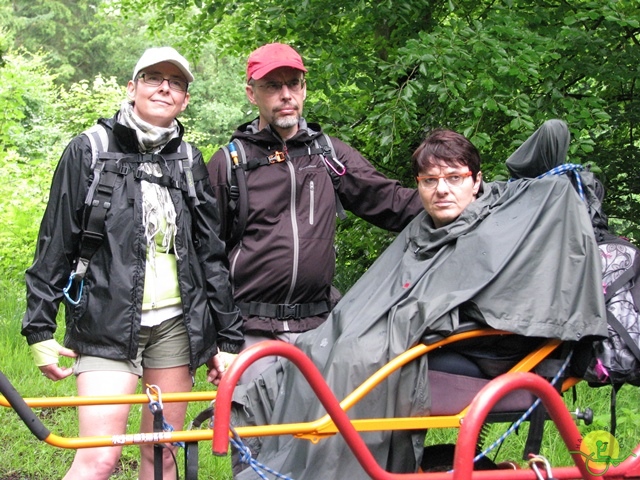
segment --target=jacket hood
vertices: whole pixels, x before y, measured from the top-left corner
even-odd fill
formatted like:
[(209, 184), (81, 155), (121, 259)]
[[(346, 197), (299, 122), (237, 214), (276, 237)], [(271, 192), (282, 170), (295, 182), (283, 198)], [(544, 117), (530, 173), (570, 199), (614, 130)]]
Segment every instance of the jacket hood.
[(570, 141), (570, 136), (567, 124), (561, 120), (553, 119), (547, 121), (526, 140), (506, 161), (506, 166), (513, 178), (534, 178), (564, 163), (566, 159)]
[[(235, 139), (245, 140), (252, 143), (259, 144), (265, 144), (272, 145), (274, 141), (283, 142), (279, 134), (269, 125), (261, 130), (259, 130), (259, 117), (252, 121), (239, 126), (232, 136), (232, 140)], [(323, 132), (319, 124), (313, 123), (308, 123), (304, 118), (300, 118), (298, 126), (298, 132), (290, 139), (286, 143), (309, 143)]]

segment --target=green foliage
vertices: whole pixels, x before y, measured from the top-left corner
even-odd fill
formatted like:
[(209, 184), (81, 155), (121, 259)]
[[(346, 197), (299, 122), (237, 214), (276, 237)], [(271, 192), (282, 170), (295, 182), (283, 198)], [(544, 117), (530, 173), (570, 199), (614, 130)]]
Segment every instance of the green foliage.
[(59, 133), (54, 125), (45, 123), (53, 116), (55, 93), (52, 76), (47, 72), (40, 57), (9, 55), (5, 57), (5, 66), (0, 69), (0, 109), (4, 112), (0, 121), (0, 170), (4, 179), (0, 186), (0, 208), (3, 218), (3, 227), (0, 231), (0, 271), (14, 275), (20, 274), (31, 259), (35, 236), (46, 196), (51, 168), (51, 158), (48, 154), (59, 139)]
[(3, 228), (0, 232), (0, 267), (2, 271), (13, 276), (21, 275), (31, 260), (40, 219), (47, 201), (50, 180), (57, 161), (65, 145), (70, 139), (95, 122), (96, 117), (112, 115), (124, 96), (124, 90), (116, 85), (113, 79), (105, 80), (98, 76), (91, 86), (85, 81), (72, 85), (69, 89), (55, 87), (52, 76), (44, 66), (42, 57), (12, 55), (7, 57), (6, 66), (0, 70), (0, 106), (6, 113), (0, 121), (0, 167), (4, 180), (0, 185), (0, 207), (3, 213)]
[(640, 11), (636, 2), (582, 0), (571, 4), (554, 0), (473, 1), (355, 1), (339, 4), (325, 0), (301, 2), (290, 0), (250, 0), (230, 3), (170, 0), (119, 0), (122, 9), (151, 15), (150, 31), (186, 31), (195, 53), (212, 41), (223, 55), (245, 56), (258, 45), (275, 40), (289, 43), (301, 52), (309, 69), (306, 115), (363, 152), (380, 170), (411, 185), (408, 159), (427, 131), (435, 127), (450, 127), (468, 136), (481, 149), (485, 179), (507, 178), (504, 160), (545, 120), (558, 117), (568, 122), (571, 131), (570, 162), (592, 164), (594, 171), (602, 171), (608, 191), (606, 207), (614, 225), (624, 234), (640, 239), (637, 220), (640, 216), (637, 127), (638, 123), (637, 69), (640, 59)]
[(212, 48), (207, 48), (198, 56), (196, 79), (190, 87), (191, 100), (189, 106), (180, 118), (186, 127), (188, 138), (202, 150), (206, 162), (219, 146), (227, 143), (236, 127), (251, 116), (251, 107), (246, 97), (244, 90), (245, 83), (242, 76), (245, 65), (245, 59), (229, 57), (222, 57)]
[(118, 84), (114, 76), (106, 79), (99, 75), (90, 83), (87, 79), (73, 84), (68, 88), (61, 87), (58, 96), (55, 122), (59, 127), (65, 139), (69, 139), (95, 124), (98, 117), (111, 117), (120, 107), (121, 102), (126, 98), (126, 89)]
[(552, 43), (544, 30), (532, 29), (530, 24), (536, 13), (520, 7), (511, 9), (495, 8), (484, 12), (482, 18), (472, 19), (458, 15), (428, 31), (419, 32), (418, 38), (408, 40), (399, 50), (394, 63), (379, 64), (386, 80), (375, 96), (373, 126), (391, 147), (397, 149), (410, 138), (413, 149), (427, 130), (440, 126), (454, 128), (469, 137), (483, 153), (483, 169), (505, 174), (503, 163), (510, 153), (538, 126), (547, 118), (562, 118), (568, 121), (574, 135), (574, 151), (589, 150), (583, 146), (594, 142), (582, 132), (598, 131), (608, 119), (603, 102), (595, 93), (582, 89), (580, 98), (573, 94), (577, 88), (562, 78), (565, 67), (557, 68), (557, 62), (565, 57), (569, 43), (557, 38)]
[(0, 77), (3, 81), (0, 85), (0, 104), (3, 114), (0, 120), (0, 143), (1, 151), (5, 152), (14, 149), (21, 155), (30, 154), (38, 151), (40, 147), (49, 144), (56, 139), (51, 132), (43, 132), (45, 137), (34, 135), (32, 129), (51, 113), (55, 97), (53, 82), (54, 78), (48, 71), (41, 56), (28, 54), (20, 55), (10, 54), (5, 57), (5, 65), (0, 71)]
[(56, 74), (58, 84), (64, 84), (92, 78), (98, 75), (109, 76), (116, 76), (120, 82), (125, 81), (130, 74), (133, 60), (139, 56), (144, 44), (144, 15), (133, 18), (126, 22), (119, 16), (114, 16), (111, 10), (102, 10), (111, 3), (98, 0), (17, 0), (12, 2), (13, 6), (11, 13), (2, 17), (0, 23), (13, 33), (15, 47), (21, 47), (31, 52), (40, 52), (46, 56), (49, 69)]
[[(4, 28), (0, 27), (0, 67), (4, 66), (5, 62), (4, 57), (11, 45), (13, 40), (10, 33)], [(0, 7), (0, 15), (2, 15), (3, 9), (1, 4)]]
[(68, 88), (61, 87), (57, 98), (54, 122), (58, 125), (64, 138), (68, 140), (96, 123), (97, 119), (101, 117), (110, 117), (119, 109), (122, 102), (126, 97), (126, 89), (118, 84), (115, 77), (105, 78), (99, 75), (90, 83), (87, 79), (73, 84)]
[[(117, 70), (117, 83), (123, 85), (144, 43), (176, 45), (192, 62), (196, 75), (190, 108), (182, 115), (190, 139), (202, 148), (207, 159), (219, 145), (226, 142), (235, 126), (256, 114), (243, 96), (244, 58), (257, 45), (271, 41), (286, 41), (300, 50), (309, 69), (306, 116), (358, 148), (384, 173), (412, 185), (408, 158), (428, 130), (442, 126), (456, 129), (469, 137), (482, 150), (484, 177), (490, 179), (508, 177), (503, 161), (543, 121), (554, 116), (568, 121), (573, 136), (569, 161), (592, 165), (593, 170), (601, 172), (608, 190), (606, 209), (617, 232), (640, 239), (637, 220), (640, 216), (637, 127), (639, 109), (634, 87), (640, 53), (638, 35), (640, 14), (634, 2), (598, 2), (586, 0), (574, 5), (548, 0), (543, 6), (532, 0), (485, 2), (358, 1), (335, 5), (323, 0), (302, 3), (291, 0), (269, 0), (229, 3), (174, 0), (122, 0), (115, 2), (85, 1), (73, 6), (65, 0), (55, 2), (17, 3), (14, 14), (6, 17), (7, 38), (24, 45), (46, 45), (48, 63), (59, 73), (66, 70), (54, 60), (66, 58), (74, 71), (97, 72), (101, 69), (81, 66), (80, 57), (103, 69)], [(352, 272), (363, 272), (390, 239), (357, 221), (340, 227), (340, 258), (349, 260), (337, 272), (342, 279), (353, 278)], [(90, 88), (95, 75), (89, 75), (64, 90), (73, 115), (57, 117), (62, 128), (47, 133), (73, 135), (84, 125), (92, 123), (93, 106), (84, 111), (81, 104), (99, 93), (99, 88)], [(22, 108), (10, 111), (0, 137), (17, 124), (30, 124), (30, 110)], [(11, 140), (21, 148), (16, 152), (46, 151), (25, 144), (46, 136), (20, 135)], [(363, 237), (379, 247), (359, 245)], [(50, 52), (77, 52), (77, 56), (59, 54)], [(11, 116), (25, 114), (24, 122)]]

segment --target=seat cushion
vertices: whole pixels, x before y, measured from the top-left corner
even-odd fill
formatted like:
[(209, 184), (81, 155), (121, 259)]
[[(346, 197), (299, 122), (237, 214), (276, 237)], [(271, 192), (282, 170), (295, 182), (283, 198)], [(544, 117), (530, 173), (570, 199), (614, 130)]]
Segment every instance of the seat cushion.
[[(455, 415), (469, 405), (475, 396), (491, 379), (479, 378), (445, 372), (436, 371), (430, 369), (428, 375), (432, 402), (431, 415)], [(526, 410), (535, 400), (535, 396), (524, 390), (518, 390), (510, 393), (497, 403), (492, 412), (516, 412)]]

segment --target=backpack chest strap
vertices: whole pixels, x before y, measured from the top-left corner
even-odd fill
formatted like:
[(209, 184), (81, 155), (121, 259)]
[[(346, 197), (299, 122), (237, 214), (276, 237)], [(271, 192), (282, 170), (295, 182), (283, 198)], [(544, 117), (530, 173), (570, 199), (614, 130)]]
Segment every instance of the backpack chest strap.
[(288, 150), (286, 154), (281, 151), (274, 151), (274, 153), (270, 155), (262, 157), (258, 157), (237, 164), (246, 171), (257, 169), (257, 168), (283, 162), (288, 158), (297, 158), (305, 156), (318, 155), (324, 155), (325, 153), (323, 149), (319, 147), (303, 146)]
[(330, 307), (327, 301), (318, 301), (320, 302), (293, 304), (273, 304), (257, 302), (241, 302), (238, 305), (243, 315), (273, 318), (280, 320), (297, 319), (320, 315), (330, 311)]

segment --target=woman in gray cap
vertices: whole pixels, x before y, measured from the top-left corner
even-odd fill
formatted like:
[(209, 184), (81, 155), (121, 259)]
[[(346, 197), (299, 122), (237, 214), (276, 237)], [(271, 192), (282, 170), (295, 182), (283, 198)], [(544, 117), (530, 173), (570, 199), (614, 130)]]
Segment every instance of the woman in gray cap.
[[(182, 140), (184, 128), (175, 118), (189, 105), (189, 85), (194, 79), (186, 59), (171, 47), (148, 48), (138, 62), (127, 86), (127, 98), (112, 119), (100, 119), (97, 125), (72, 140), (63, 152), (53, 178), (49, 200), (40, 228), (34, 263), (26, 272), (27, 307), (22, 330), (42, 374), (55, 382), (75, 373), (79, 396), (134, 394), (140, 377), (151, 393), (186, 392), (192, 388), (194, 370), (206, 362), (215, 381), (223, 374), (227, 352), (236, 353), (242, 341), (239, 314), (233, 303), (224, 246), (215, 233), (219, 230), (215, 201), (201, 153)], [(79, 406), (79, 428), (81, 436), (125, 435), (130, 405)], [(78, 449), (65, 479), (108, 479), (121, 455), (121, 446)], [(161, 457), (154, 444), (143, 444), (139, 479), (152, 479), (161, 466), (165, 478), (175, 478), (174, 445), (165, 444)], [(183, 427), (186, 403), (166, 403), (162, 406), (162, 421), (179, 429)], [(55, 341), (56, 315), (61, 301), (65, 304), (66, 329), (63, 347)], [(154, 415), (149, 408), (142, 408), (141, 432), (154, 432)], [(76, 358), (73, 368), (58, 366), (58, 355)]]

